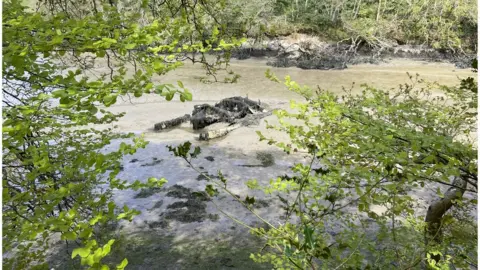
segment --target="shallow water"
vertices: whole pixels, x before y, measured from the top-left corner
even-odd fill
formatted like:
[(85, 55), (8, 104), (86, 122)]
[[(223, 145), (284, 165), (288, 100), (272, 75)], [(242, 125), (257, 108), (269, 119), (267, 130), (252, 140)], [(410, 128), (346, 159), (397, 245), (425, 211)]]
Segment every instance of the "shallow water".
[[(201, 147), (204, 154), (208, 153), (218, 159), (213, 167), (209, 162), (202, 164), (210, 174), (215, 174), (218, 169), (228, 172), (234, 177), (240, 193), (246, 192), (243, 181), (256, 177), (265, 183), (270, 179), (288, 172), (291, 165), (301, 160), (301, 154), (296, 157), (283, 155), (277, 148), (260, 141), (255, 131), (260, 131), (267, 137), (272, 137), (284, 142), (289, 142), (288, 135), (267, 129), (264, 120), (258, 126), (242, 127), (233, 131), (224, 137), (206, 142), (195, 141), (198, 132), (193, 131), (187, 122), (179, 127), (161, 132), (153, 132), (152, 128), (155, 123), (171, 119), (192, 112), (194, 105), (205, 103), (213, 104), (225, 97), (248, 95), (252, 99), (268, 103), (272, 108), (287, 108), (290, 99), (301, 100), (301, 96), (287, 90), (282, 84), (272, 82), (265, 78), (264, 74), (268, 67), (265, 59), (232, 60), (232, 68), (242, 76), (238, 83), (232, 84), (219, 83), (207, 84), (199, 82), (198, 77), (205, 74), (199, 65), (193, 66), (189, 64), (161, 78), (161, 83), (175, 83), (178, 79), (193, 92), (193, 101), (182, 103), (178, 99), (168, 102), (158, 96), (148, 95), (128, 101), (120, 102), (108, 110), (127, 113), (117, 124), (117, 131), (141, 133), (152, 143), (135, 154), (135, 158), (142, 160), (150, 156), (155, 156), (166, 161), (157, 166), (149, 167), (137, 167), (125, 160), (125, 171), (118, 176), (133, 181), (138, 179), (143, 180), (151, 176), (166, 177), (170, 185), (177, 184), (204, 187), (195, 178), (197, 174), (181, 160), (170, 155), (165, 148), (166, 144), (177, 144), (188, 140)], [(459, 78), (464, 78), (473, 74), (470, 70), (455, 69), (453, 64), (441, 63), (431, 63), (407, 60), (396, 60), (389, 63), (374, 65), (369, 64), (353, 66), (345, 70), (303, 70), (296, 68), (272, 68), (273, 72), (280, 78), (288, 74), (300, 83), (314, 85), (340, 93), (343, 86), (347, 87), (356, 82), (354, 89), (358, 90), (360, 84), (367, 83), (377, 87), (392, 87), (409, 81), (407, 73), (420, 73), (424, 79), (448, 85), (456, 85)], [(248, 170), (238, 164), (258, 164), (254, 154), (259, 151), (275, 152), (276, 164), (277, 168), (253, 168)], [(116, 196), (119, 203), (131, 203), (135, 192), (125, 192)], [(274, 115), (264, 118), (271, 124), (278, 122)], [(134, 200), (137, 207), (146, 209), (148, 205), (139, 205), (139, 200)]]
[[(117, 176), (131, 182), (138, 180), (144, 181), (149, 177), (166, 177), (169, 182), (165, 188), (177, 184), (195, 191), (203, 191), (206, 183), (186, 162), (172, 156), (166, 149), (167, 144), (175, 145), (188, 140), (202, 148), (202, 155), (193, 163), (208, 175), (215, 175), (219, 169), (227, 176), (229, 189), (243, 198), (248, 194), (266, 202), (268, 206), (257, 210), (262, 217), (275, 224), (282, 222), (282, 210), (277, 198), (248, 190), (244, 183), (255, 177), (262, 186), (280, 175), (291, 174), (289, 167), (297, 162), (306, 162), (302, 154), (287, 155), (272, 146), (258, 140), (257, 130), (281, 140), (288, 141), (287, 135), (267, 130), (264, 122), (257, 126), (242, 127), (233, 131), (225, 137), (207, 142), (194, 141), (196, 134), (187, 123), (178, 128), (156, 133), (151, 130), (155, 123), (191, 113), (194, 105), (204, 103), (212, 104), (226, 97), (244, 96), (267, 103), (274, 108), (286, 108), (290, 99), (301, 100), (300, 96), (287, 90), (283, 85), (272, 82), (265, 78), (264, 72), (269, 68), (281, 79), (288, 74), (298, 82), (340, 93), (343, 87), (349, 87), (355, 82), (355, 90), (360, 89), (359, 84), (367, 83), (377, 87), (390, 88), (408, 82), (407, 72), (421, 74), (424, 79), (454, 86), (461, 77), (472, 76), (471, 70), (456, 70), (452, 64), (397, 60), (381, 65), (357, 65), (345, 70), (303, 70), (296, 68), (273, 68), (266, 66), (266, 59), (250, 59), (241, 61), (233, 60), (231, 64), (233, 70), (242, 76), (237, 84), (203, 84), (197, 78), (205, 75), (200, 65), (187, 64), (183, 67), (156, 80), (163, 83), (175, 83), (179, 79), (193, 94), (193, 102), (182, 103), (177, 98), (169, 102), (158, 96), (150, 95), (119, 102), (108, 110), (127, 113), (117, 124), (117, 131), (143, 133), (151, 143), (132, 156), (126, 156), (123, 161), (124, 170)], [(169, 205), (185, 200), (166, 196), (166, 189), (145, 198), (138, 198), (136, 191), (115, 192), (115, 200), (120, 205), (126, 204), (143, 212), (130, 223), (122, 222), (123, 233), (130, 235), (128, 243), (120, 245), (120, 250), (115, 251), (119, 258), (129, 257), (131, 269), (237, 269), (259, 269), (264, 268), (248, 259), (249, 253), (259, 251), (262, 245), (248, 237), (247, 230), (220, 213), (219, 219), (187, 223), (171, 220), (165, 228), (153, 226), (164, 221)], [(223, 193), (213, 200), (225, 211), (251, 226), (258, 226), (256, 218), (230, 197)], [(425, 211), (434, 191), (422, 190), (419, 197), (420, 211)], [(262, 167), (257, 157), (259, 152), (271, 154), (274, 158), (272, 166)], [(212, 202), (206, 202), (206, 211), (209, 215), (219, 213)], [(145, 234), (145, 238), (134, 245), (134, 235)], [(276, 122), (276, 116), (266, 117), (270, 124)], [(118, 148), (118, 142), (113, 142), (110, 148)], [(206, 246), (215, 249), (207, 252)], [(207, 157), (215, 157), (211, 162)], [(154, 206), (161, 201), (160, 207)]]
[(473, 75), (469, 69), (456, 69), (453, 64), (443, 63), (433, 63), (400, 59), (378, 65), (366, 64), (352, 66), (344, 70), (304, 70), (297, 68), (274, 68), (266, 65), (266, 59), (249, 59), (245, 60), (232, 60), (230, 68), (241, 76), (239, 83), (231, 84), (220, 83), (208, 84), (201, 83), (197, 77), (206, 76), (200, 65), (194, 65), (187, 63), (181, 68), (168, 74), (162, 78), (158, 78), (157, 82), (166, 82), (175, 83), (180, 79), (188, 89), (192, 90), (196, 101), (205, 100), (219, 100), (223, 98), (236, 95), (243, 96), (248, 96), (253, 99), (286, 101), (298, 98), (296, 94), (288, 91), (283, 85), (269, 81), (265, 76), (265, 70), (270, 69), (281, 80), (287, 75), (299, 83), (308, 85), (315, 89), (317, 87), (340, 93), (343, 87), (349, 88), (355, 83), (355, 89), (360, 89), (360, 85), (366, 83), (378, 87), (389, 89), (409, 81), (407, 72), (413, 75), (420, 74), (421, 78), (431, 81), (436, 81), (443, 84), (452, 85), (458, 83), (458, 77), (462, 78)]
[[(314, 89), (318, 88), (327, 89), (336, 93), (342, 93), (342, 87), (350, 88), (354, 82), (354, 91), (361, 90), (360, 85), (365, 83), (377, 87), (387, 89), (395, 88), (402, 84), (410, 82), (407, 72), (413, 75), (420, 74), (420, 78), (430, 81), (434, 81), (447, 85), (454, 85), (458, 83), (459, 79), (474, 75), (469, 69), (456, 69), (453, 64), (443, 63), (433, 63), (409, 60), (396, 60), (378, 65), (366, 64), (352, 66), (344, 70), (304, 70), (297, 68), (273, 68), (266, 65), (266, 59), (250, 59), (246, 60), (232, 60), (231, 69), (242, 76), (237, 83), (214, 83), (208, 84), (200, 82), (199, 77), (205, 76), (205, 72), (200, 65), (194, 65), (187, 63), (182, 67), (164, 76), (155, 78), (156, 83), (170, 83), (175, 84), (179, 79), (193, 94), (193, 101), (181, 103), (176, 96), (172, 101), (168, 102), (158, 95), (145, 95), (140, 98), (118, 100), (117, 104), (109, 109), (115, 112), (126, 112), (126, 116), (117, 124), (119, 132), (134, 132), (139, 133), (146, 132), (149, 139), (165, 141), (191, 139), (195, 134), (188, 125), (184, 125), (180, 128), (160, 133), (152, 133), (153, 124), (191, 113), (194, 105), (204, 103), (212, 104), (226, 97), (239, 96), (247, 96), (252, 99), (268, 103), (274, 108), (285, 108), (291, 100), (301, 101), (303, 98), (299, 95), (286, 89), (283, 84), (270, 81), (265, 76), (265, 72), (268, 68), (281, 80), (287, 75), (299, 83), (311, 86)], [(232, 134), (243, 134), (243, 130), (235, 130)], [(256, 141), (257, 137), (254, 132), (250, 132)], [(271, 121), (275, 121), (275, 117), (268, 117)], [(223, 77), (219, 76), (219, 81)]]

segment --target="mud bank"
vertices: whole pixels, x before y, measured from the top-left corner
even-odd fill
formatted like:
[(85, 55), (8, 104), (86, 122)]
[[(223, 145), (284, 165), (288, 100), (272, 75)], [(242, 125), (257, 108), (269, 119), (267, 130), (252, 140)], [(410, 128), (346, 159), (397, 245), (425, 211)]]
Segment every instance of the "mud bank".
[(378, 64), (387, 62), (396, 59), (406, 59), (433, 62), (442, 62), (454, 64), (456, 68), (464, 69), (471, 67), (471, 60), (476, 57), (474, 54), (468, 55), (458, 54), (445, 50), (440, 50), (421, 45), (399, 45), (395, 43), (387, 44), (383, 47), (379, 48), (373, 48), (364, 43), (357, 43), (354, 45), (346, 43), (330, 43), (322, 41), (319, 38), (302, 34), (294, 35), (267, 40), (259, 42), (254, 40), (249, 40), (232, 53), (232, 57), (241, 60), (247, 59), (253, 57), (265, 57), (269, 58), (268, 65), (275, 67), (297, 67), (303, 69), (317, 69), (321, 70), (338, 69), (346, 69), (349, 65), (366, 64)]

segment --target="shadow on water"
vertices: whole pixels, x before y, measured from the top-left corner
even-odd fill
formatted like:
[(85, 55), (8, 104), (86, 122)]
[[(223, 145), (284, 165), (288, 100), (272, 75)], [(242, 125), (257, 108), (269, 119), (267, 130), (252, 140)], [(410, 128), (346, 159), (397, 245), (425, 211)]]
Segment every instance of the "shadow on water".
[[(129, 262), (126, 269), (272, 269), (270, 265), (256, 263), (250, 259), (250, 254), (259, 252), (264, 246), (263, 241), (250, 234), (248, 230), (219, 214), (205, 195), (204, 186), (206, 179), (198, 179), (198, 172), (191, 169), (179, 158), (175, 158), (167, 151), (165, 143), (151, 143), (144, 149), (140, 149), (133, 155), (124, 158), (123, 163), (124, 168), (117, 177), (131, 181), (135, 179), (145, 179), (152, 175), (164, 176), (170, 181), (165, 187), (115, 193), (115, 199), (118, 205), (128, 204), (142, 211), (142, 215), (137, 217), (127, 228), (116, 226), (99, 230), (97, 243), (101, 246), (111, 239), (116, 239), (110, 254), (104, 261), (113, 269), (126, 257)], [(287, 162), (282, 160), (281, 152), (270, 151), (244, 151), (238, 148), (209, 147), (202, 143), (202, 153), (194, 163), (207, 175), (215, 178), (219, 169), (226, 170), (224, 176), (228, 178), (230, 188), (243, 199), (247, 194), (245, 180), (255, 177), (264, 182), (273, 177), (277, 176), (279, 171), (287, 168)], [(85, 269), (80, 263), (79, 257), (71, 259), (72, 250), (78, 246), (73, 242), (67, 246), (63, 241), (54, 245), (49, 257), (50, 269)], [(241, 218), (249, 226), (261, 226), (252, 222), (257, 220), (247, 215), (247, 211), (235, 204), (232, 198), (220, 196), (214, 200), (226, 211)], [(272, 210), (269, 198), (254, 195), (257, 202), (255, 208), (269, 221), (282, 214)], [(262, 165), (261, 171), (256, 168), (247, 169), (238, 165), (245, 164)], [(118, 147), (118, 143), (111, 148)]]
[[(245, 237), (246, 233), (238, 233), (224, 237), (219, 237), (211, 239), (193, 239), (175, 240), (175, 237), (162, 234), (163, 233), (153, 230), (149, 231), (142, 231), (127, 235), (116, 236), (116, 241), (113, 246), (110, 255), (102, 261), (113, 268), (125, 258), (127, 258), (129, 263), (126, 269), (227, 269), (271, 269), (270, 265), (255, 263), (249, 258), (250, 254), (258, 252), (262, 247), (260, 240), (251, 236)], [(58, 252), (52, 255), (49, 261), (50, 269), (85, 269), (80, 264), (80, 259), (78, 258), (71, 260), (70, 255), (73, 249), (78, 245), (70, 243), (68, 247), (64, 244), (58, 248)], [(235, 226), (230, 229), (235, 230)]]

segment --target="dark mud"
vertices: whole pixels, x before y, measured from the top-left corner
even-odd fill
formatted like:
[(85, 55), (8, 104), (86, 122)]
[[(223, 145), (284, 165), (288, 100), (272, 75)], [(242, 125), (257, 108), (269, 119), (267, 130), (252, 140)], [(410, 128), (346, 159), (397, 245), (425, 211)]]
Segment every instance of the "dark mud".
[(183, 199), (188, 199), (185, 201), (178, 201), (171, 204), (166, 207), (167, 208), (166, 212), (162, 213), (160, 217), (164, 220), (174, 220), (185, 223), (197, 222), (201, 222), (209, 219), (213, 221), (218, 220), (218, 215), (208, 214), (206, 210), (207, 207), (206, 202), (211, 200), (206, 192), (202, 191), (198, 192), (192, 191), (191, 189), (178, 185), (174, 185), (168, 189), (166, 196), (171, 197)]
[(275, 163), (275, 159), (272, 153), (260, 151), (256, 153), (256, 157), (258, 161), (260, 161), (261, 164), (249, 164), (241, 165), (239, 166), (246, 167), (269, 167), (274, 165)]
[(156, 158), (153, 158), (152, 162), (146, 163), (141, 165), (141, 167), (154, 166), (159, 164), (163, 162), (163, 159), (160, 159), (160, 160)]
[(185, 199), (196, 199), (202, 201), (209, 201), (210, 199), (208, 196), (206, 192), (202, 191), (196, 192), (190, 189), (179, 185), (175, 185), (167, 189), (167, 193), (166, 195), (167, 197), (171, 197)]
[(149, 223), (148, 222), (148, 227), (151, 229), (159, 228), (163, 229), (167, 229), (169, 226), (169, 222), (166, 220), (159, 220), (161, 221), (156, 221)]
[(360, 46), (355, 53), (351, 51), (350, 45), (346, 44), (331, 44), (319, 50), (310, 50), (297, 46), (298, 49), (291, 50), (264, 48), (240, 48), (232, 53), (232, 57), (241, 60), (247, 59), (253, 57), (269, 57), (268, 65), (275, 67), (297, 67), (302, 69), (335, 70), (347, 69), (348, 65), (367, 64), (381, 64), (393, 59), (408, 59), (432, 62), (444, 62), (453, 63), (456, 68), (463, 69), (471, 68), (471, 60), (475, 58), (475, 55), (456, 54), (450, 51), (433, 49), (425, 46), (405, 45), (399, 45), (379, 50), (365, 46)]
[(208, 174), (208, 172), (202, 172), (202, 174), (199, 174), (196, 179), (196, 180), (201, 181), (208, 181), (210, 179), (218, 178), (218, 176), (216, 175)]
[(259, 199), (256, 199), (254, 205), (253, 203), (253, 207), (257, 209), (269, 207), (270, 205), (270, 203), (268, 201)]
[(152, 210), (157, 209), (159, 208), (163, 205), (164, 201), (163, 200), (159, 200), (161, 201), (156, 202), (154, 206), (153, 207), (148, 210), (150, 211), (154, 211)]
[(206, 209), (206, 205), (204, 202), (197, 199), (190, 199), (185, 202), (176, 202), (172, 204), (167, 206), (167, 210), (163, 216), (166, 220), (174, 220), (185, 223), (200, 222), (210, 219), (214, 221), (218, 220), (218, 216), (212, 215), (207, 213)]
[(150, 187), (152, 188), (145, 188), (143, 189), (133, 197), (136, 199), (143, 198), (147, 198), (154, 195), (154, 194), (158, 193), (162, 191), (162, 188)]
[[(199, 174), (196, 179), (196, 180), (201, 181), (208, 181), (210, 179), (218, 179), (220, 178), (218, 174), (210, 174), (206, 171), (203, 171), (202, 174)], [(223, 174), (223, 177), (228, 178), (228, 176), (227, 174)]]

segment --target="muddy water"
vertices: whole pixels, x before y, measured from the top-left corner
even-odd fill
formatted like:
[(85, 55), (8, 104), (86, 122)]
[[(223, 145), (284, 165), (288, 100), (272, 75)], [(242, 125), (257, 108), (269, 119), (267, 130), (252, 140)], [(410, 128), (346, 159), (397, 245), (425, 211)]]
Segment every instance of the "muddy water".
[[(368, 64), (352, 66), (344, 70), (304, 70), (297, 68), (274, 68), (267, 66), (265, 59), (250, 59), (246, 60), (232, 60), (231, 67), (234, 71), (242, 76), (238, 83), (232, 84), (219, 83), (213, 84), (203, 84), (197, 79), (205, 74), (200, 65), (192, 65), (187, 63), (181, 68), (157, 80), (159, 82), (175, 82), (180, 79), (194, 94), (194, 100), (218, 100), (228, 96), (237, 95), (266, 100), (286, 100), (299, 98), (296, 94), (289, 92), (282, 86), (266, 79), (264, 73), (269, 68), (282, 80), (287, 74), (298, 83), (329, 90), (335, 92), (341, 92), (342, 86), (349, 87), (355, 82), (357, 90), (364, 83), (383, 88), (392, 88), (409, 81), (407, 72), (414, 75), (418, 73), (424, 79), (450, 85), (458, 82), (457, 77), (463, 78), (473, 73), (467, 69), (455, 69), (454, 64), (442, 63), (434, 63), (406, 60), (395, 60), (388, 63), (377, 65)], [(219, 79), (223, 78), (220, 74)]]
[[(265, 202), (266, 206), (255, 210), (264, 218), (273, 224), (283, 223), (283, 211), (277, 197), (246, 189), (245, 181), (254, 178), (263, 186), (280, 175), (291, 174), (290, 165), (299, 162), (308, 162), (301, 153), (287, 155), (264, 142), (259, 142), (256, 130), (262, 131), (267, 137), (272, 136), (281, 141), (287, 141), (286, 135), (266, 130), (265, 123), (255, 126), (238, 128), (223, 138), (207, 142), (201, 142), (194, 139), (195, 133), (187, 123), (173, 130), (157, 133), (151, 130), (155, 123), (191, 113), (195, 104), (212, 103), (226, 97), (247, 95), (254, 100), (258, 99), (275, 107), (286, 107), (291, 99), (301, 100), (300, 96), (285, 89), (282, 85), (271, 82), (265, 78), (266, 60), (232, 61), (232, 68), (243, 77), (235, 84), (202, 84), (197, 78), (205, 74), (200, 66), (187, 65), (157, 80), (163, 83), (175, 83), (178, 79), (193, 92), (193, 102), (183, 103), (177, 100), (166, 102), (161, 97), (150, 95), (128, 101), (120, 102), (109, 110), (127, 113), (118, 123), (118, 131), (144, 133), (150, 144), (133, 155), (125, 157), (123, 161), (124, 170), (117, 177), (132, 182), (138, 179), (144, 180), (150, 177), (164, 177), (169, 181), (165, 190), (156, 191), (148, 197), (140, 196), (133, 190), (116, 192), (114, 197), (118, 205), (126, 204), (143, 212), (130, 223), (122, 223), (120, 232), (128, 237), (128, 245), (119, 245), (121, 250), (115, 250), (119, 260), (129, 256), (129, 268), (134, 269), (260, 269), (265, 268), (248, 259), (250, 253), (259, 251), (263, 245), (247, 235), (249, 231), (220, 213), (213, 202), (222, 210), (239, 219), (250, 226), (261, 226), (258, 220), (231, 197), (222, 194), (210, 201), (192, 205), (182, 197), (176, 198), (168, 195), (168, 190), (176, 185), (198, 192), (203, 191), (207, 183), (181, 159), (173, 157), (166, 149), (166, 145), (179, 143), (188, 140), (202, 148), (202, 153), (193, 164), (209, 175), (215, 175), (219, 169), (227, 176), (229, 189), (243, 199), (247, 194)], [(438, 64), (408, 61), (395, 61), (384, 65), (360, 65), (339, 71), (302, 70), (294, 68), (271, 69), (281, 79), (287, 74), (300, 83), (319, 87), (340, 93), (342, 86), (349, 87), (355, 81), (357, 91), (363, 82), (377, 87), (390, 88), (408, 81), (407, 72), (421, 74), (422, 78), (453, 86), (461, 78), (471, 75), (470, 70), (457, 70), (450, 64)], [(419, 203), (419, 214), (426, 210), (429, 199), (435, 195), (420, 190)], [(260, 166), (259, 154), (271, 155), (273, 162), (267, 166)], [(172, 209), (180, 204), (186, 206), (178, 210), (182, 219), (171, 219)], [(203, 221), (185, 222), (190, 217), (199, 217)], [(265, 119), (275, 124), (275, 115)], [(115, 142), (109, 147), (116, 148), (120, 142)], [(212, 215), (217, 215), (218, 219), (211, 219)], [(192, 211), (197, 214), (189, 216)]]
[[(342, 87), (349, 88), (355, 83), (354, 89), (359, 91), (361, 84), (366, 83), (380, 88), (389, 89), (410, 81), (407, 72), (413, 75), (420, 74), (423, 79), (449, 85), (456, 85), (460, 78), (471, 76), (472, 72), (468, 69), (455, 69), (454, 64), (442, 63), (432, 63), (408, 60), (395, 60), (388, 63), (377, 65), (368, 64), (352, 66), (344, 70), (304, 70), (296, 68), (273, 68), (266, 65), (266, 59), (250, 59), (246, 60), (232, 60), (231, 67), (235, 72), (241, 75), (240, 80), (235, 84), (217, 83), (207, 84), (200, 82), (199, 78), (205, 76), (205, 72), (200, 65), (194, 65), (187, 63), (182, 67), (164, 76), (155, 78), (156, 83), (175, 83), (179, 80), (193, 93), (193, 102), (181, 103), (176, 96), (173, 101), (167, 102), (157, 95), (146, 95), (138, 98), (119, 100), (117, 104), (109, 109), (115, 112), (126, 112), (126, 116), (118, 123), (118, 130), (122, 132), (146, 132), (148, 139), (164, 141), (191, 139), (194, 133), (188, 125), (164, 133), (152, 133), (151, 129), (155, 123), (181, 116), (192, 111), (194, 105), (202, 103), (213, 103), (223, 98), (234, 96), (247, 96), (252, 99), (268, 103), (273, 107), (282, 108), (288, 106), (289, 100), (303, 100), (299, 95), (288, 90), (281, 84), (272, 82), (265, 77), (265, 71), (270, 68), (275, 75), (282, 80), (288, 74), (294, 80), (301, 84), (310, 85), (314, 90), (318, 87), (338, 93), (342, 93)], [(247, 131), (241, 128), (230, 135), (243, 134), (241, 138), (245, 140), (250, 137), (243, 133)], [(253, 131), (252, 143), (258, 139)], [(269, 120), (275, 121), (275, 117), (268, 117)], [(222, 80), (222, 74), (217, 77)], [(263, 124), (258, 128), (262, 129)]]

